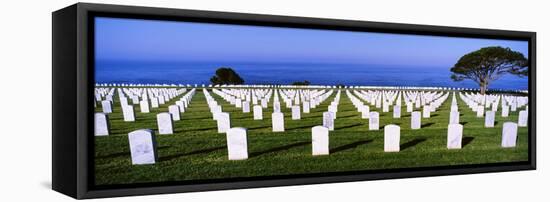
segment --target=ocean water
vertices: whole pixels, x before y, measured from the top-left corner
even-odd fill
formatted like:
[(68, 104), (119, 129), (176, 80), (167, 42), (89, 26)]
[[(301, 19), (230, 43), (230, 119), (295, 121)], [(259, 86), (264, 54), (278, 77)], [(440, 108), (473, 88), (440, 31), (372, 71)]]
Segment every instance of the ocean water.
[[(95, 73), (96, 83), (122, 83), (145, 84), (156, 83), (161, 84), (165, 83), (184, 84), (208, 84), (216, 69), (220, 67), (231, 67), (245, 80), (245, 84), (291, 84), (292, 82), (308, 80), (314, 85), (336, 85), (340, 84), (347, 85), (390, 86), (415, 86), (477, 88), (477, 84), (472, 81), (455, 82), (450, 79), (450, 67), (397, 66), (365, 64), (262, 64), (215, 62), (207, 63), (159, 62), (141, 62), (97, 61)], [(506, 75), (490, 84), (490, 89), (525, 90), (529, 87), (527, 77), (522, 78), (512, 75)]]

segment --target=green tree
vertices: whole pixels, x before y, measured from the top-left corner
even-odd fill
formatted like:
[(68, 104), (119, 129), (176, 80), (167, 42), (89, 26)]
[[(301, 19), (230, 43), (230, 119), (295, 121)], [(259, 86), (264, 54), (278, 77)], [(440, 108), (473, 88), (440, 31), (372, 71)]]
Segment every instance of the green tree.
[(461, 81), (465, 79), (469, 79), (474, 81), (480, 85), (481, 94), (485, 94), (489, 84), (498, 79), (505, 74), (509, 74), (516, 75), (521, 77), (528, 76), (528, 61), (522, 53), (506, 48), (495, 46), (497, 47), (486, 47), (462, 56), (454, 66), (449, 70), (452, 72), (451, 79), (455, 81)]
[(243, 84), (244, 80), (231, 68), (227, 67), (222, 67), (217, 69), (214, 76), (210, 78), (211, 83), (215, 85), (224, 84)]
[(306, 86), (310, 84), (310, 82), (306, 80), (302, 81), (296, 81), (291, 84), (294, 85), (305, 85)]

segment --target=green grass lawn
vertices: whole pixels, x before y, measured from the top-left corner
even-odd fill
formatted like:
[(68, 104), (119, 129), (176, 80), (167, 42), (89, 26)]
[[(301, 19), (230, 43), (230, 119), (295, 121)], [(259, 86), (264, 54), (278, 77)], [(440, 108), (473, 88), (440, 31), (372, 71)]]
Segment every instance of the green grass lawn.
[[(189, 107), (182, 115), (182, 120), (174, 122), (175, 135), (157, 135), (158, 162), (153, 165), (132, 165), (127, 134), (138, 129), (157, 129), (156, 113), (168, 111), (168, 105), (174, 104), (180, 97), (174, 99), (147, 114), (140, 113), (139, 105), (135, 105), (136, 122), (124, 122), (118, 98), (114, 97), (114, 111), (109, 116), (111, 127), (111, 135), (102, 137), (95, 137), (95, 185), (102, 185), (227, 178), (351, 171), (453, 165), (524, 161), (528, 161), (528, 129), (524, 127), (518, 129), (518, 143), (516, 148), (500, 148), (502, 126), (505, 121), (517, 122), (519, 109), (506, 118), (500, 117), (500, 108), (496, 115), (495, 128), (484, 128), (484, 118), (478, 118), (456, 94), (461, 115), (459, 120), (464, 126), (462, 150), (450, 150), (446, 149), (447, 128), (452, 94), (447, 100), (429, 119), (422, 119), (422, 129), (410, 130), (410, 113), (406, 113), (406, 105), (402, 104), (402, 118), (396, 119), (392, 118), (392, 111), (385, 113), (371, 105), (370, 110), (380, 112), (380, 131), (368, 131), (368, 119), (361, 119), (361, 115), (354, 107), (344, 91), (342, 92), (335, 125), (335, 131), (330, 131), (330, 155), (322, 156), (311, 156), (311, 127), (322, 124), (322, 114), (334, 98), (335, 93), (307, 115), (302, 113), (302, 120), (292, 120), (290, 111), (281, 100), (281, 109), (285, 116), (285, 133), (273, 133), (271, 127), (272, 100), (263, 112), (264, 120), (253, 120), (253, 113), (243, 114), (240, 108), (236, 108), (215, 94), (211, 93), (222, 106), (224, 112), (230, 112), (232, 127), (243, 127), (248, 129), (248, 145), (249, 159), (238, 161), (228, 161), (225, 134), (218, 134), (216, 124), (209, 111), (202, 89), (198, 89)], [(384, 153), (383, 127), (388, 124), (398, 124), (401, 128), (401, 151), (397, 153)], [(100, 106), (95, 111), (102, 111)]]

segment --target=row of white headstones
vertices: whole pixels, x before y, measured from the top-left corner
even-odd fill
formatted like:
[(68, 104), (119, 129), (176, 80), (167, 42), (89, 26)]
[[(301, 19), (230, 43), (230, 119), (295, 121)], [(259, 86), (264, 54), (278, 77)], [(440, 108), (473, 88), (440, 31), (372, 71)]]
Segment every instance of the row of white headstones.
[[(139, 103), (141, 113), (150, 113), (150, 108), (159, 108), (159, 106), (168, 102), (187, 91), (184, 89), (157, 89), (153, 88), (133, 89), (122, 89), (118, 88), (116, 92), (118, 93), (124, 121), (129, 122), (134, 122), (136, 119), (136, 115), (134, 111), (134, 104)], [(108, 115), (113, 112), (113, 104), (114, 88), (110, 89), (96, 89), (96, 101), (100, 100), (102, 107), (102, 112), (95, 113), (95, 136), (105, 136), (110, 134), (110, 127)], [(157, 122), (160, 134), (173, 134), (173, 120), (177, 121), (181, 119), (180, 116), (188, 106), (196, 90), (193, 89), (181, 97), (175, 104), (168, 107), (168, 112), (164, 112), (157, 114)], [(131, 103), (128, 102), (128, 96), (131, 100)]]
[[(218, 95), (231, 104), (238, 108), (242, 108), (243, 113), (250, 113), (250, 102), (253, 106), (254, 120), (263, 120), (262, 108), (267, 108), (270, 98), (274, 93), (274, 98), (272, 120), (273, 132), (284, 132), (284, 116), (280, 109), (279, 94), (287, 108), (292, 108), (292, 120), (300, 120), (300, 112), (309, 113), (310, 109), (316, 107), (333, 94), (333, 89), (328, 92), (324, 90), (285, 90), (259, 89), (255, 90), (247, 89), (214, 89), (212, 92)], [(364, 119), (369, 119), (369, 130), (378, 130), (379, 120), (379, 112), (370, 112), (368, 105), (364, 105), (357, 96), (378, 108), (382, 107), (382, 112), (389, 112), (389, 108), (397, 100), (393, 108), (393, 118), (400, 118), (401, 110), (401, 102), (402, 94), (407, 106), (407, 112), (411, 112), (411, 129), (420, 129), (421, 113), (413, 110), (413, 105), (417, 108), (422, 107), (422, 118), (429, 118), (431, 112), (435, 112), (447, 98), (450, 93), (436, 92), (428, 92), (372, 91), (353, 91), (353, 94), (346, 90), (347, 95)], [(228, 155), (230, 160), (248, 159), (246, 129), (241, 127), (231, 128), (229, 113), (223, 112), (221, 107), (205, 88), (203, 90), (213, 119), (217, 121), (218, 132), (227, 134)], [(144, 129), (131, 132), (129, 135), (133, 164), (146, 164), (156, 162), (156, 149), (153, 148), (154, 138), (154, 130)], [(328, 131), (334, 130), (334, 122), (340, 97), (340, 91), (338, 91), (333, 102), (328, 106), (328, 111), (323, 113), (323, 125), (312, 127), (312, 155), (329, 155), (328, 142)], [(463, 126), (458, 122), (460, 114), (459, 115), (455, 94), (453, 93), (448, 134), (447, 148), (452, 149), (461, 149)], [(384, 151), (389, 152), (399, 152), (400, 127), (393, 124), (384, 126)], [(515, 147), (517, 136), (517, 123), (508, 122), (503, 124), (502, 142), (501, 147)], [(171, 112), (158, 114), (157, 119), (160, 134), (173, 134), (173, 116)], [(484, 101), (480, 101), (479, 95), (459, 93), (460, 97), (469, 105), (473, 105), (471, 101), (485, 103), (498, 103), (499, 97), (482, 96)], [(516, 107), (528, 104), (523, 97), (508, 96), (503, 96), (503, 110), (507, 103)], [(145, 146), (141, 146), (134, 136), (146, 136)], [(493, 125), (487, 124), (491, 118), (490, 111), (486, 117), (486, 127), (494, 127), (494, 112), (492, 118)], [(527, 115), (521, 111), (518, 123), (526, 123)], [(149, 153), (145, 154), (142, 148), (152, 148)], [(177, 115), (179, 121), (179, 111)], [(137, 138), (141, 141), (145, 139)]]

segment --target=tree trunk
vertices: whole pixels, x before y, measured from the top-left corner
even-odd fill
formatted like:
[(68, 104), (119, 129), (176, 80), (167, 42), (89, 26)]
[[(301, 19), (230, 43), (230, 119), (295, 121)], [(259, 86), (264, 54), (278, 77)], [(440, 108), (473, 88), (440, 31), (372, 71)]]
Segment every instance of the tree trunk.
[(486, 82), (482, 82), (484, 83), (480, 83), (480, 90), (482, 95), (485, 95), (487, 89), (487, 85), (488, 86)]

